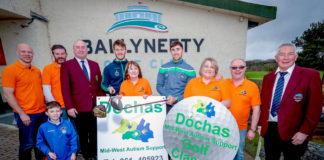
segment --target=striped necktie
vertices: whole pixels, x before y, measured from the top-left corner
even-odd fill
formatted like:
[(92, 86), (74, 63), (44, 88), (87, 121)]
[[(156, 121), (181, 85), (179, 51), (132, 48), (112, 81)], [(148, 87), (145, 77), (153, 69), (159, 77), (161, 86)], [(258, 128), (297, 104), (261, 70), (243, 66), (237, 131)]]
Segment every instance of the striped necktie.
[(280, 76), (277, 82), (277, 86), (276, 87), (275, 92), (272, 103), (271, 114), (273, 117), (277, 116), (277, 111), (281, 100), (284, 84), (284, 76), (289, 72), (279, 72), (280, 74)]
[(81, 62), (82, 64), (82, 68), (89, 82), (90, 79), (89, 78), (88, 72), (84, 63), (85, 61), (82, 60)]

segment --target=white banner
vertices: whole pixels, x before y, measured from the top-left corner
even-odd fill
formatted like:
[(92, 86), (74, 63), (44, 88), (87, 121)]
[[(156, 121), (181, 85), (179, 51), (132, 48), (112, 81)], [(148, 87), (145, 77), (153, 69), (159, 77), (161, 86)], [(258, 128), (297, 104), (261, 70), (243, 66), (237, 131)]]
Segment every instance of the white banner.
[[(114, 109), (109, 104), (108, 106), (106, 118), (97, 118), (98, 154), (98, 159), (101, 160), (167, 160), (167, 152), (165, 149), (163, 139), (163, 126), (166, 115), (166, 106), (164, 102), (160, 103), (156, 103), (144, 105), (137, 107), (125, 109), (119, 111)], [(166, 98), (160, 96), (150, 96), (146, 99), (143, 99), (142, 96), (124, 96), (122, 99), (123, 107), (127, 107), (140, 104), (162, 100)], [(107, 106), (109, 97), (97, 97), (97, 105), (103, 104), (103, 105)]]

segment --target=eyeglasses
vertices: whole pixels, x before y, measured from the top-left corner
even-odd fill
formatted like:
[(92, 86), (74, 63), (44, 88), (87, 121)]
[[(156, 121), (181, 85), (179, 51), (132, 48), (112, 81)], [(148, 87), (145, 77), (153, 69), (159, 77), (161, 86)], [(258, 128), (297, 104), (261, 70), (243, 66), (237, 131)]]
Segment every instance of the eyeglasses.
[(231, 66), (232, 71), (233, 70), (240, 69), (241, 70), (245, 68), (245, 66)]

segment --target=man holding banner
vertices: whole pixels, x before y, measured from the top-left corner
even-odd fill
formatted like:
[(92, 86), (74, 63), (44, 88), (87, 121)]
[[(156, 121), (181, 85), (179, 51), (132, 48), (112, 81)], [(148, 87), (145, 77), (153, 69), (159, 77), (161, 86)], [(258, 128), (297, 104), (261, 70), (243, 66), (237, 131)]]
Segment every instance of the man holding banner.
[(167, 112), (170, 112), (169, 111), (174, 104), (183, 99), (183, 96), (185, 88), (187, 84), (191, 79), (196, 77), (196, 75), (195, 71), (192, 66), (191, 66), (185, 62), (182, 58), (184, 52), (182, 43), (178, 41), (174, 41), (176, 42), (171, 43), (170, 48), (171, 54), (173, 59), (169, 62), (161, 66), (158, 73), (156, 88), (160, 95), (167, 97)]
[(113, 61), (113, 62), (106, 66), (103, 71), (103, 78), (101, 84), (102, 89), (110, 94), (119, 94), (120, 87), (122, 82), (126, 79), (124, 74), (126, 66), (128, 62), (128, 61), (125, 57), (127, 52), (126, 45), (122, 40), (117, 40), (113, 43), (113, 47), (114, 53), (116, 58)]

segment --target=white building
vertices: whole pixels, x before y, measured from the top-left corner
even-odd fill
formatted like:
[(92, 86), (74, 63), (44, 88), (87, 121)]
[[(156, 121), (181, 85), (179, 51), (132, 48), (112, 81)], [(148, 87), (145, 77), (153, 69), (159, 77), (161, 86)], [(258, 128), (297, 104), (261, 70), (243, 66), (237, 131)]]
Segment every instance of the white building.
[[(33, 64), (42, 70), (44, 66), (52, 62), (50, 47), (54, 44), (63, 44), (67, 49), (69, 58), (73, 58), (72, 46), (74, 41), (78, 39), (85, 40), (88, 45), (89, 53), (88, 58), (98, 62), (101, 69), (114, 59), (112, 44), (116, 39), (123, 39), (127, 45), (128, 52), (127, 59), (138, 61), (143, 71), (143, 76), (150, 80), (154, 95), (157, 95), (155, 87), (158, 68), (172, 58), (169, 52), (169, 43), (177, 39), (183, 42), (186, 53), (183, 58), (195, 68), (197, 73), (204, 58), (213, 57), (218, 61), (221, 74), (229, 78), (229, 64), (233, 58), (245, 58), (245, 54), (248, 29), (252, 28), (272, 20), (276, 18), (276, 7), (266, 6), (233, 0), (211, 0), (207, 1), (195, 0), (144, 0), (140, 3), (134, 0), (0, 0), (0, 37), (3, 49), (4, 57), (0, 55), (0, 59), (5, 60), (7, 65), (15, 62), (16, 58), (15, 50), (18, 43), (28, 43), (34, 50), (34, 57)], [(6, 66), (2, 63), (0, 71)]]

